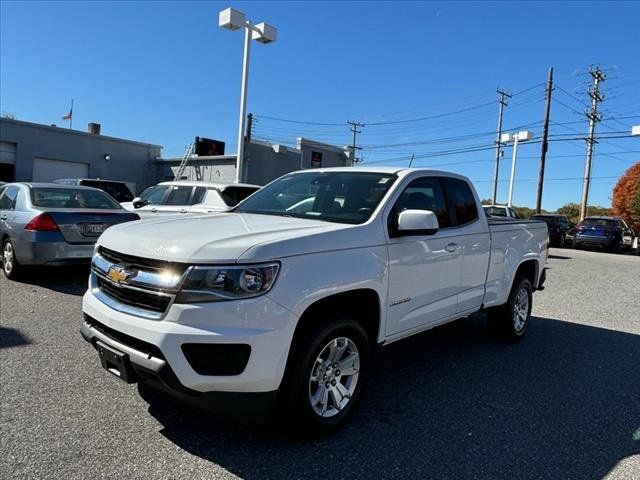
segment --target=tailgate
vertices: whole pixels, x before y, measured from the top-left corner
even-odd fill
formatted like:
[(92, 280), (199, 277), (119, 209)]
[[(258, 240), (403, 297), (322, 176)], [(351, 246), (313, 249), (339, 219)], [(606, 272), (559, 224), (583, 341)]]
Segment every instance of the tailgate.
[(116, 224), (138, 219), (139, 217), (135, 214), (130, 212), (116, 211), (74, 211), (68, 209), (64, 211), (50, 211), (46, 212), (52, 217), (58, 226), (66, 242), (73, 243), (94, 243), (99, 236), (109, 227)]

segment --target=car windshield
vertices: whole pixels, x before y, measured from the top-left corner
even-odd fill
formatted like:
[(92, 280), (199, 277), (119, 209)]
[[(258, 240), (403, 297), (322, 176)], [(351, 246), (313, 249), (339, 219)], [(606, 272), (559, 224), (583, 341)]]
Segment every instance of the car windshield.
[(165, 185), (157, 185), (148, 188), (143, 191), (140, 196), (141, 200), (145, 202), (150, 205), (159, 204), (163, 199), (167, 190), (171, 186)]
[(483, 207), (486, 214), (490, 216), (498, 216), (507, 217), (507, 212), (506, 208), (502, 207)]
[(46, 208), (77, 208), (100, 209), (121, 209), (120, 205), (111, 197), (103, 191), (68, 187), (66, 188), (42, 188), (36, 187), (31, 189), (31, 201), (34, 206)]
[(99, 181), (100, 180), (84, 180), (80, 183), (83, 185), (100, 189), (108, 193), (118, 202), (128, 202), (134, 199), (133, 195), (127, 186), (123, 183)]
[(364, 172), (342, 172), (314, 172), (291, 174), (280, 178), (255, 193), (234, 210), (236, 212), (286, 216), (342, 223), (357, 224), (366, 222), (397, 177), (392, 174)]
[(599, 227), (615, 227), (615, 222), (614, 220), (606, 219), (586, 218), (581, 224), (582, 226)]

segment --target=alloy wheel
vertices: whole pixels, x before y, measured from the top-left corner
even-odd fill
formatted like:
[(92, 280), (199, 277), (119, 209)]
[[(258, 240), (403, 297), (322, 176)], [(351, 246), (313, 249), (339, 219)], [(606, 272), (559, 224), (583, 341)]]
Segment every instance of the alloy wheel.
[(529, 296), (527, 290), (523, 286), (518, 293), (513, 303), (512, 319), (515, 331), (520, 333), (524, 328), (527, 321), (529, 310)]
[(309, 401), (314, 412), (318, 415), (325, 418), (332, 417), (344, 410), (353, 397), (358, 381), (360, 365), (360, 355), (354, 342), (346, 337), (337, 337), (328, 342), (317, 357), (311, 370), (308, 394)]

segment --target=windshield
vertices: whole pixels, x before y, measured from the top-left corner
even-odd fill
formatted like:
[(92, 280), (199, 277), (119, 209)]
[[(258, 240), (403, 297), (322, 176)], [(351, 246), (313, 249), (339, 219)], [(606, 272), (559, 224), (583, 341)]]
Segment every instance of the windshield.
[(147, 188), (140, 195), (141, 200), (145, 202), (150, 205), (160, 204), (162, 201), (169, 187), (168, 185), (158, 185)]
[(282, 177), (255, 193), (234, 210), (236, 212), (286, 216), (352, 224), (363, 223), (369, 218), (397, 177), (391, 174), (348, 171), (350, 172), (314, 172), (293, 174)]
[(31, 189), (31, 201), (34, 206), (48, 208), (78, 208), (101, 209), (121, 209), (120, 205), (111, 197), (103, 191), (74, 188), (40, 188), (36, 187)]

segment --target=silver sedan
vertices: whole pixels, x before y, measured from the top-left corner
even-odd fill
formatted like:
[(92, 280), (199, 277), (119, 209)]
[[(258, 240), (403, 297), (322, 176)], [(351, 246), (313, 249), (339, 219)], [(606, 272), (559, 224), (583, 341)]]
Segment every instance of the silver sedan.
[(41, 183), (10, 183), (0, 187), (0, 244), (2, 248), (2, 269), (7, 278), (15, 278), (26, 265), (59, 265), (90, 261), (96, 240), (106, 228), (115, 224), (139, 219), (138, 215), (125, 210), (105, 192), (94, 188)]

